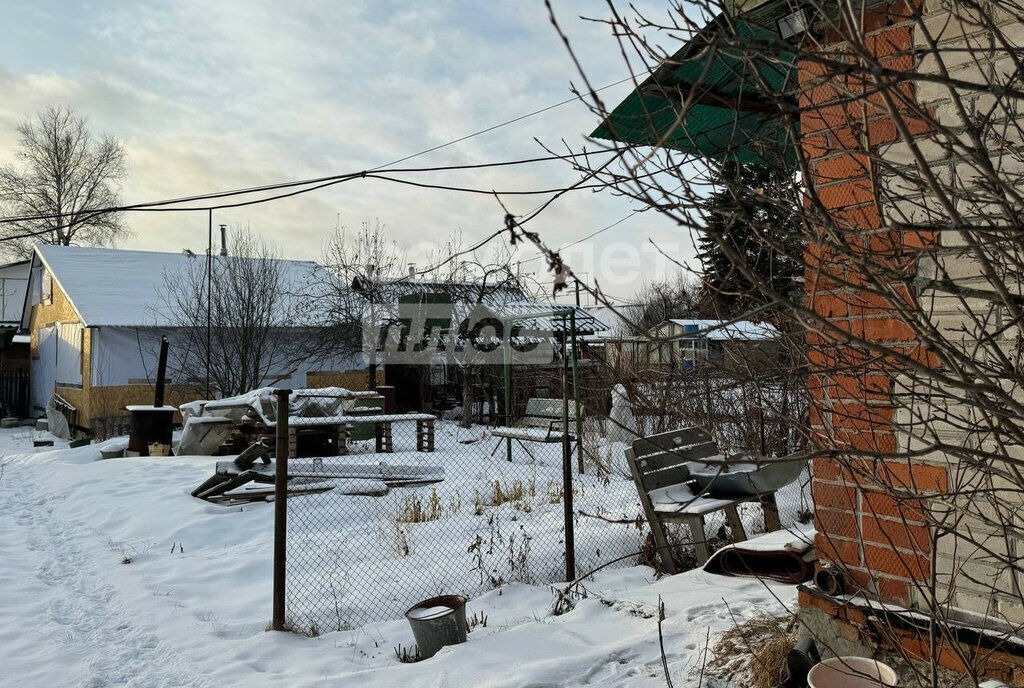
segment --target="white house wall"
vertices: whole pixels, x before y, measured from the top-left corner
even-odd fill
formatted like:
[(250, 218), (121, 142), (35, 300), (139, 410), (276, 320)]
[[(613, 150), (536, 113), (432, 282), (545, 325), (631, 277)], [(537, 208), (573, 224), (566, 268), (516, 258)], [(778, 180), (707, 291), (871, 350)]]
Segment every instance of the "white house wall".
[(56, 356), (56, 382), (58, 386), (80, 387), (82, 383), (82, 355), (83, 329), (80, 323), (57, 323)]
[[(155, 382), (161, 335), (167, 336), (173, 360), (175, 347), (179, 345), (177, 333), (174, 329), (142, 328), (99, 327), (92, 330), (92, 371), (91, 380), (93, 386), (109, 386), (139, 384), (151, 384)], [(364, 367), (361, 355), (353, 358), (341, 357), (334, 359), (308, 361), (288, 377), (278, 378), (290, 371), (273, 371), (270, 379), (266, 379), (263, 386), (298, 389), (307, 387), (306, 374), (312, 371), (345, 371)], [(180, 383), (184, 381), (174, 379), (173, 374), (169, 374), (170, 383)]]
[[(91, 382), (92, 386), (114, 386), (136, 384), (150, 384), (155, 381), (159, 350), (161, 332), (150, 328), (128, 328), (101, 327), (92, 329), (92, 359)], [(168, 333), (169, 340), (173, 338), (173, 333)]]
[(56, 326), (39, 327), (38, 336), (38, 359), (31, 362), (30, 371), (30, 392), (32, 411), (37, 412), (43, 412), (53, 392), (57, 374), (57, 345), (58, 335)]

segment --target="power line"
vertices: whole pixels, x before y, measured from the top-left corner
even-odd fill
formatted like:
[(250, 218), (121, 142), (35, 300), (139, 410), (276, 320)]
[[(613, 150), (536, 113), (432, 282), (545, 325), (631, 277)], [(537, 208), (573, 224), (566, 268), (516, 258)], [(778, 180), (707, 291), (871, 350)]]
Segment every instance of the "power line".
[[(360, 178), (374, 178), (402, 183), (411, 183), (377, 174), (370, 169), (334, 175), (237, 189), (119, 206), (114, 206), (87, 211), (90, 216), (115, 212), (167, 210), (181, 212), (216, 209), (267, 202), (321, 189), (333, 184)], [(392, 168), (384, 171), (395, 174), (406, 174), (451, 171), (461, 171), (505, 167), (614, 153), (609, 150), (544, 156), (496, 162), (409, 168)], [(263, 198), (232, 205), (199, 206), (184, 208), (166, 208), (175, 205), (306, 186), (313, 187), (290, 193)], [(54, 213), (0, 218), (0, 224), (59, 218), (67, 215)], [(495, 193), (493, 189), (481, 190), (464, 187), (436, 186), (452, 190), (491, 194)], [(510, 194), (533, 194), (554, 193), (560, 189), (526, 192), (498, 192)]]
[[(274, 201), (314, 191), (357, 178), (373, 178), (431, 188), (478, 193), (520, 195), (531, 192), (500, 192), (436, 185), (428, 185), (371, 174), (375, 172), (386, 171), (392, 174), (480, 169), (586, 157), (600, 153), (619, 153), (615, 151), (600, 151), (548, 156), (504, 162), (412, 168), (392, 168), (398, 164), (434, 152), (583, 99), (576, 95), (557, 103), (547, 106), (367, 170), (337, 175), (229, 190), (88, 211), (85, 218), (67, 224), (0, 238), (0, 242), (33, 237), (70, 227), (92, 217), (113, 212), (140, 211), (178, 211), (183, 212), (234, 208)], [(309, 187), (274, 196), (235, 203), (183, 208), (167, 207), (187, 203), (299, 187)], [(524, 221), (532, 219), (567, 191), (594, 187), (599, 185), (582, 185), (578, 182), (565, 188), (533, 192), (534, 194), (555, 193), (553, 197), (528, 214)], [(40, 215), (0, 218), (0, 224), (6, 224), (63, 217), (58, 214), (38, 214)], [(505, 230), (498, 230), (460, 255), (476, 250), (501, 234)], [(624, 78), (593, 90), (596, 93), (633, 80), (635, 75)]]
[[(514, 118), (447, 142), (410, 155), (373, 169), (374, 171), (412, 159), (450, 146), (503, 127), (543, 113), (570, 103), (582, 100), (578, 95), (554, 104)], [(637, 75), (632, 75), (594, 90), (594, 94), (635, 79)]]
[[(403, 173), (476, 169), (567, 159), (612, 151), (585, 152), (578, 154), (555, 155), (505, 162), (414, 168), (390, 169), (395, 165), (442, 149), (582, 99), (578, 95), (443, 143), (363, 171), (224, 191), (100, 209), (89, 211), (92, 215), (111, 212), (133, 211), (149, 208), (252, 193), (317, 184), (321, 185), (309, 190), (317, 190), (329, 185), (324, 182), (347, 180), (355, 176), (367, 175), (372, 172), (385, 171), (393, 173)], [(61, 215), (55, 214), (0, 218), (0, 224), (45, 219), (53, 219)], [(599, 92), (632, 80), (635, 74), (595, 89)], [(285, 198), (293, 194), (271, 197), (260, 202)], [(182, 210), (211, 210), (205, 206)], [(219, 207), (236, 207), (253, 203)]]

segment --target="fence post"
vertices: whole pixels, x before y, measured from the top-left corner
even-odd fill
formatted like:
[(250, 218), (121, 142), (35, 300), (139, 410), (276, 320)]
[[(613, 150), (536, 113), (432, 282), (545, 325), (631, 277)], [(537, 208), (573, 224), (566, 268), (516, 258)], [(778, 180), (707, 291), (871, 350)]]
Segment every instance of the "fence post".
[(585, 460), (583, 442), (583, 434), (580, 397), (579, 389), (578, 356), (576, 322), (576, 313), (574, 309), (570, 314), (570, 328), (572, 340), (571, 351), (573, 395), (574, 399), (574, 410), (577, 445), (578, 472), (581, 476), (585, 473)]
[[(563, 460), (563, 510), (565, 533), (565, 550), (566, 580), (571, 581), (575, 579), (575, 558), (573, 508), (572, 477), (571, 449), (569, 435), (568, 390), (568, 362), (566, 344), (566, 319), (563, 314), (562, 321), (563, 326), (561, 342), (562, 364), (562, 438)], [(582, 437), (576, 437), (577, 444), (582, 441)]]
[(286, 606), (285, 590), (286, 578), (287, 495), (288, 462), (289, 446), (289, 397), (292, 390), (280, 389), (275, 391), (277, 399), (276, 443), (275, 460), (275, 499), (273, 577), (273, 599), (272, 630), (284, 630)]

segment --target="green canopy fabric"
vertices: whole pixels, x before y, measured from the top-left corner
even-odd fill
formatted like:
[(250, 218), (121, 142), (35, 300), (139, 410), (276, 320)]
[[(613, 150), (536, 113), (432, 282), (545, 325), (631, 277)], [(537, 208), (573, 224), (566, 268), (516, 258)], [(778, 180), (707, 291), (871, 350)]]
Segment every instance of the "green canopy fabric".
[(735, 19), (727, 24), (722, 16), (706, 27), (619, 104), (590, 136), (635, 145), (661, 146), (717, 160), (787, 167), (794, 165), (794, 144), (782, 118), (780, 104), (795, 83), (796, 71), (791, 55), (766, 56), (765, 51), (753, 51), (742, 39), (763, 39), (769, 36), (768, 29)]

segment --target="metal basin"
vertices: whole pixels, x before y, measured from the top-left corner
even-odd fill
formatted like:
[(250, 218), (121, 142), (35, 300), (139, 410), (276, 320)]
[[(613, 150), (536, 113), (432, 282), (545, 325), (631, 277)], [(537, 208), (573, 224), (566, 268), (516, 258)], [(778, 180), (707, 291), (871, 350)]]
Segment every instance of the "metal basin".
[(699, 462), (689, 463), (690, 476), (696, 483), (700, 490), (714, 497), (749, 496), (773, 492), (795, 481), (806, 467), (806, 461), (797, 459), (799, 455), (777, 458), (768, 458), (751, 455), (735, 455), (728, 458), (725, 463), (707, 464)]

